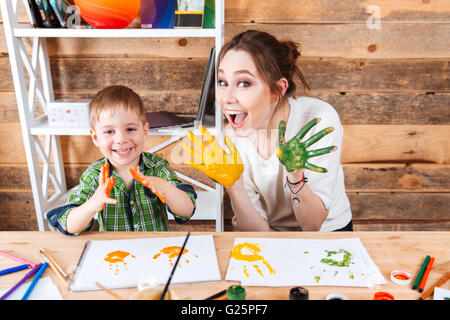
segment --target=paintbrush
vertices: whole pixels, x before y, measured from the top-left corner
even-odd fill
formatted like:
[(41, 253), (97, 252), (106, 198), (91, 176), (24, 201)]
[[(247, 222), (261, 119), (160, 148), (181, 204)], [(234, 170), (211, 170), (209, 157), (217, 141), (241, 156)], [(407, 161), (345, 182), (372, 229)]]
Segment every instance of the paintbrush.
[(119, 300), (125, 300), (125, 299), (121, 297), (121, 296), (107, 288), (102, 285), (98, 282), (96, 282), (96, 285), (106, 292), (113, 296), (114, 297)]
[(212, 300), (217, 299), (225, 295), (226, 295), (227, 289), (225, 289), (205, 299), (206, 300)]
[(164, 300), (164, 298), (169, 286), (174, 273), (179, 261), (182, 254), (186, 245), (188, 239), (190, 235), (190, 232), (188, 232), (188, 233), (181, 249), (179, 253), (176, 261), (173, 267), (170, 275), (162, 293), (160, 297), (160, 300)]

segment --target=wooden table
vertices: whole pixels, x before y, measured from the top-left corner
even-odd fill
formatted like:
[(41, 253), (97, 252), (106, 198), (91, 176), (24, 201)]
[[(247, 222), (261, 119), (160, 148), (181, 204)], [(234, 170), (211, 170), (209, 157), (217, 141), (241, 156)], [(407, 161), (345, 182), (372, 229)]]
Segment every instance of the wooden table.
[[(414, 280), (425, 256), (430, 255), (436, 259), (426, 285), (425, 291), (431, 286), (443, 275), (450, 270), (450, 232), (336, 232), (330, 233), (308, 232), (269, 232), (265, 233), (235, 232), (210, 233), (206, 232), (192, 232), (191, 236), (197, 235), (212, 234), (214, 239), (222, 279), (225, 277), (231, 251), (235, 237), (256, 237), (322, 239), (360, 238), (372, 259), (387, 280), (387, 285), (377, 285), (372, 288), (346, 287), (305, 287), (309, 290), (310, 300), (324, 300), (329, 293), (341, 293), (351, 300), (371, 300), (377, 291), (386, 291), (390, 293), (398, 300), (414, 300), (419, 298), (421, 294), (416, 290), (411, 290), (411, 285), (405, 286), (394, 284), (390, 279), (390, 272), (394, 270), (401, 270), (411, 272)], [(75, 269), (86, 240), (111, 240), (131, 238), (165, 237), (174, 236), (185, 236), (186, 232), (167, 232), (163, 233), (147, 232), (88, 232), (76, 237), (65, 236), (56, 232), (0, 232), (0, 249), (36, 263), (43, 262), (38, 248), (45, 248), (61, 266), (66, 271), (70, 273)], [(180, 298), (203, 299), (233, 284), (240, 283), (223, 280), (218, 282), (198, 283), (186, 285), (171, 285), (173, 292)], [(70, 292), (49, 268), (43, 276), (50, 276), (59, 289), (64, 299), (115, 299), (111, 295), (103, 291), (77, 292)], [(247, 287), (247, 300), (260, 299), (288, 300), (290, 287)], [(9, 288), (22, 278), (27, 270), (18, 272), (0, 277), (0, 289)], [(14, 266), (19, 264), (0, 256), (0, 270)], [(136, 288), (113, 290), (124, 298), (128, 298), (137, 290)], [(450, 290), (450, 280), (443, 287)]]

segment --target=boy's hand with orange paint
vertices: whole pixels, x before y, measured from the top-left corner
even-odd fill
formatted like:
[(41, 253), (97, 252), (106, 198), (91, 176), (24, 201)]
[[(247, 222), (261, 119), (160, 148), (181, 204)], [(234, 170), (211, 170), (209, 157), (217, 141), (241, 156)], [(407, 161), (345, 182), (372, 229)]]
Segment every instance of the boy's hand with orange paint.
[(110, 166), (107, 160), (105, 166), (101, 167), (99, 179), (99, 185), (97, 189), (91, 199), (92, 199), (91, 203), (96, 205), (95, 206), (96, 211), (102, 211), (106, 204), (116, 204), (117, 200), (113, 198), (110, 198), (110, 193), (114, 186), (115, 182), (115, 177), (109, 177), (109, 166)]
[(139, 166), (134, 167), (136, 168), (130, 168), (129, 170), (135, 180), (139, 181), (140, 183), (151, 190), (161, 201), (161, 202), (166, 203), (165, 199), (158, 191), (157, 183), (158, 179), (162, 179), (161, 178), (143, 175), (141, 171), (139, 170)]

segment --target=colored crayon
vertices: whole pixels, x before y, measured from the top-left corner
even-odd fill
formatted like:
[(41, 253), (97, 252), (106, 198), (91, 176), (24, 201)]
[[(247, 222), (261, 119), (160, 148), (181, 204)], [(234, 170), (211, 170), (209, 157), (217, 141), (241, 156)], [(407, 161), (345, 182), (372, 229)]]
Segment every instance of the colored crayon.
[(48, 265), (47, 261), (46, 263), (45, 261), (41, 266), (39, 270), (36, 274), (24, 295), (22, 298), (22, 300), (27, 300), (29, 296), (33, 290), (38, 281), (41, 277), (42, 275), (45, 271)]
[(431, 256), (427, 255), (423, 262), (419, 272), (414, 283), (412, 287), (413, 290), (417, 289), (419, 285), (422, 278), (423, 274), (425, 271), (427, 265), (430, 259), (430, 257)]
[(37, 265), (36, 264), (21, 258), (15, 256), (4, 251), (0, 250), (0, 255), (2, 255), (13, 260), (26, 264), (33, 268)]
[(15, 285), (2, 296), (1, 295), (0, 300), (4, 300), (10, 295), (19, 287), (29, 278), (35, 274), (40, 268), (42, 264), (38, 264), (31, 270)]
[(26, 269), (29, 267), (27, 264), (22, 264), (24, 265), (21, 265), (14, 267), (2, 270), (0, 270), (0, 276), (15, 272)]
[(436, 258), (432, 257), (429, 262), (426, 269), (419, 286), (418, 289), (419, 292), (421, 293), (423, 290), (427, 280), (429, 274), (432, 268), (435, 259)]

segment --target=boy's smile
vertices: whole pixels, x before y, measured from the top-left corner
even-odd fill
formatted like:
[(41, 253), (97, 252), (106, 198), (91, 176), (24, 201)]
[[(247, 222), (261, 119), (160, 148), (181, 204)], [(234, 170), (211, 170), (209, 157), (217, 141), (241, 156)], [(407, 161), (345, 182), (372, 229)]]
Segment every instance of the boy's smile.
[(124, 169), (126, 170), (137, 165), (144, 147), (144, 142), (148, 132), (148, 123), (143, 124), (136, 113), (130, 110), (127, 110), (122, 107), (114, 110), (109, 110), (101, 114), (98, 121), (95, 126), (94, 130), (90, 133), (94, 143), (100, 150), (103, 155), (109, 160), (116, 170)]

